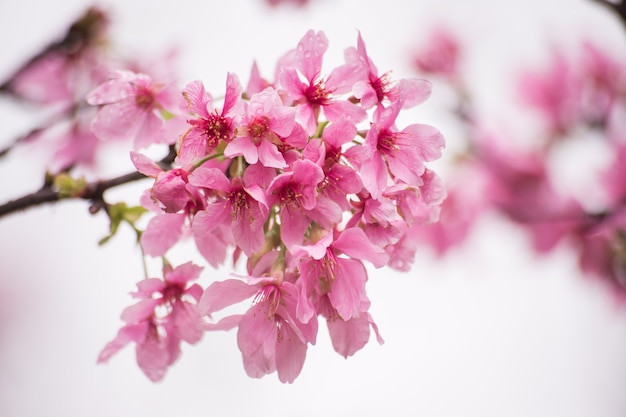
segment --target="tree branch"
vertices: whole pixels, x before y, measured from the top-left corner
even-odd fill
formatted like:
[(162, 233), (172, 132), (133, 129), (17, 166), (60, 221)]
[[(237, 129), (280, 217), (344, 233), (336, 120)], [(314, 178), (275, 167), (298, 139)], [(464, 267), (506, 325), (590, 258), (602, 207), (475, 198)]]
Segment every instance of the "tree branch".
[(620, 20), (622, 24), (626, 27), (626, 4), (623, 0), (618, 3), (613, 2), (605, 0), (592, 0), (592, 2), (598, 3), (603, 5), (611, 10), (615, 13)]
[[(106, 208), (107, 204), (104, 198), (104, 193), (109, 189), (136, 181), (147, 177), (139, 172), (133, 172), (106, 180), (100, 180), (88, 183), (82, 192), (75, 196), (66, 197), (51, 183), (46, 183), (42, 188), (37, 191), (0, 205), (0, 218), (16, 212), (24, 210), (47, 203), (54, 203), (62, 200), (75, 199), (80, 199), (92, 202), (90, 210), (93, 214), (101, 208)], [(165, 170), (170, 169), (175, 158), (176, 154), (174, 146), (170, 146), (169, 153), (157, 163)]]

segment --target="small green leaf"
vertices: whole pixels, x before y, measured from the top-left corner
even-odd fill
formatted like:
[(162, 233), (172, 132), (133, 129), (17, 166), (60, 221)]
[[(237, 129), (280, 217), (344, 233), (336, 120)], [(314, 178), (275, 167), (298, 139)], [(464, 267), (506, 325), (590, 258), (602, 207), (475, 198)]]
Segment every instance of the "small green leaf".
[(109, 228), (110, 234), (99, 241), (99, 245), (102, 245), (108, 242), (117, 232), (121, 223), (124, 222), (128, 223), (137, 233), (139, 238), (140, 233), (135, 224), (135, 223), (147, 210), (141, 206), (128, 207), (124, 202), (111, 205), (108, 208), (108, 213), (110, 221)]

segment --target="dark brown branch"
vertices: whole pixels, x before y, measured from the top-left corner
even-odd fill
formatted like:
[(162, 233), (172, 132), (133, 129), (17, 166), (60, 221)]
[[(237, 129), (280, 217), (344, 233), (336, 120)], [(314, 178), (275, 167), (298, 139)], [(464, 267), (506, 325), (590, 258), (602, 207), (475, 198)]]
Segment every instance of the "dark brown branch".
[(621, 1), (617, 4), (604, 0), (592, 0), (593, 2), (601, 4), (614, 12), (620, 20), (622, 24), (626, 29), (626, 2)]
[[(104, 198), (104, 193), (109, 189), (145, 178), (146, 176), (138, 172), (132, 172), (127, 174), (116, 177), (106, 180), (95, 181), (88, 184), (80, 194), (72, 197), (65, 197), (56, 189), (52, 183), (46, 183), (42, 188), (37, 191), (0, 205), (0, 218), (10, 214), (44, 204), (57, 202), (66, 199), (80, 199), (92, 202), (90, 210), (93, 214), (101, 208), (106, 208), (107, 204)], [(174, 147), (170, 147), (170, 151), (167, 156), (162, 159), (158, 164), (165, 170), (170, 169), (176, 155)]]

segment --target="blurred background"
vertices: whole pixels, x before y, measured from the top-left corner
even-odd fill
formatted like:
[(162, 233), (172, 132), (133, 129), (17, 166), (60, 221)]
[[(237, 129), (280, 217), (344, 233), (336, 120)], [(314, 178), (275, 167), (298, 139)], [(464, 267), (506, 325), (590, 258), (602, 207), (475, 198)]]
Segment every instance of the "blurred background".
[[(610, 287), (581, 273), (573, 248), (560, 244), (547, 254), (537, 254), (526, 231), (493, 212), (478, 218), (465, 240), (442, 255), (427, 244), (420, 246), (411, 272), (371, 269), (367, 292), (372, 302), (371, 312), (386, 343), (380, 347), (374, 340), (349, 360), (336, 354), (322, 325), (317, 345), (309, 349), (303, 372), (292, 385), (282, 385), (274, 374), (255, 381), (245, 375), (233, 332), (207, 334), (197, 346), (184, 345), (182, 357), (161, 383), (151, 383), (136, 366), (133, 347), (127, 347), (105, 365), (96, 365), (97, 354), (121, 327), (120, 312), (133, 301), (128, 294), (143, 275), (141, 256), (130, 228), (123, 228), (105, 247), (96, 243), (107, 234), (108, 221), (103, 215), (90, 216), (85, 202), (67, 201), (0, 218), (0, 415), (9, 417), (74, 416), (258, 415), (263, 416), (514, 416), (620, 417), (626, 415), (626, 311)], [(381, 73), (392, 69), (394, 78), (423, 76), (433, 81), (433, 95), (427, 102), (407, 113), (407, 120), (435, 125), (446, 136), (447, 148), (441, 161), (429, 165), (446, 180), (454, 179), (453, 158), (464, 149), (465, 131), (455, 111), (457, 95), (445, 78), (419, 74), (414, 58), (427, 47), (433, 30), (444, 27), (459, 39), (462, 63), (459, 69), (475, 110), (490, 130), (499, 131), (517, 146), (541, 129), (541, 122), (520, 112), (516, 81), (522, 69), (544, 68), (557, 51), (567, 54), (586, 40), (597, 44), (617, 60), (625, 60), (626, 34), (617, 17), (592, 1), (565, 0), (513, 2), (474, 0), (462, 3), (449, 0), (378, 1), (316, 0), (270, 4), (263, 0), (236, 0), (225, 2), (105, 1), (65, 0), (61, 2), (0, 0), (0, 33), (3, 37), (0, 81), (10, 76), (17, 67), (65, 32), (68, 25), (94, 3), (110, 14), (112, 46), (122, 55), (151, 60), (177, 47), (176, 72), (179, 86), (198, 78), (219, 96), (229, 70), (246, 81), (254, 59), (264, 76), (271, 77), (278, 57), (295, 46), (307, 29), (324, 30), (331, 44), (323, 62), (326, 70), (343, 61), (343, 49), (355, 45), (359, 29), (371, 56)], [(0, 160), (0, 204), (40, 187), (48, 155), (34, 146), (21, 146)], [(0, 98), (0, 139), (4, 146), (32, 127), (41, 115), (28, 106)], [(133, 170), (122, 145), (103, 154), (98, 167), (106, 177)], [(562, 161), (581, 176), (592, 164), (606, 162), (601, 151)], [(112, 189), (109, 199), (135, 202), (149, 182)], [(202, 283), (225, 278), (227, 272), (205, 269)], [(176, 253), (183, 262), (197, 253)]]

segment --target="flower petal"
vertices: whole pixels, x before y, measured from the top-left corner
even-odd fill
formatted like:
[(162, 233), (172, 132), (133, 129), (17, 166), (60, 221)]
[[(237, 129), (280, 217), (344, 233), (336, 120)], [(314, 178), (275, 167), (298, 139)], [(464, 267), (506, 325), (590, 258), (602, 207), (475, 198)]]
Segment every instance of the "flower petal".
[(199, 312), (203, 315), (207, 315), (220, 310), (231, 305), (242, 301), (251, 297), (259, 291), (257, 287), (249, 285), (245, 282), (235, 279), (229, 279), (224, 281), (215, 281), (204, 291), (198, 305)]

